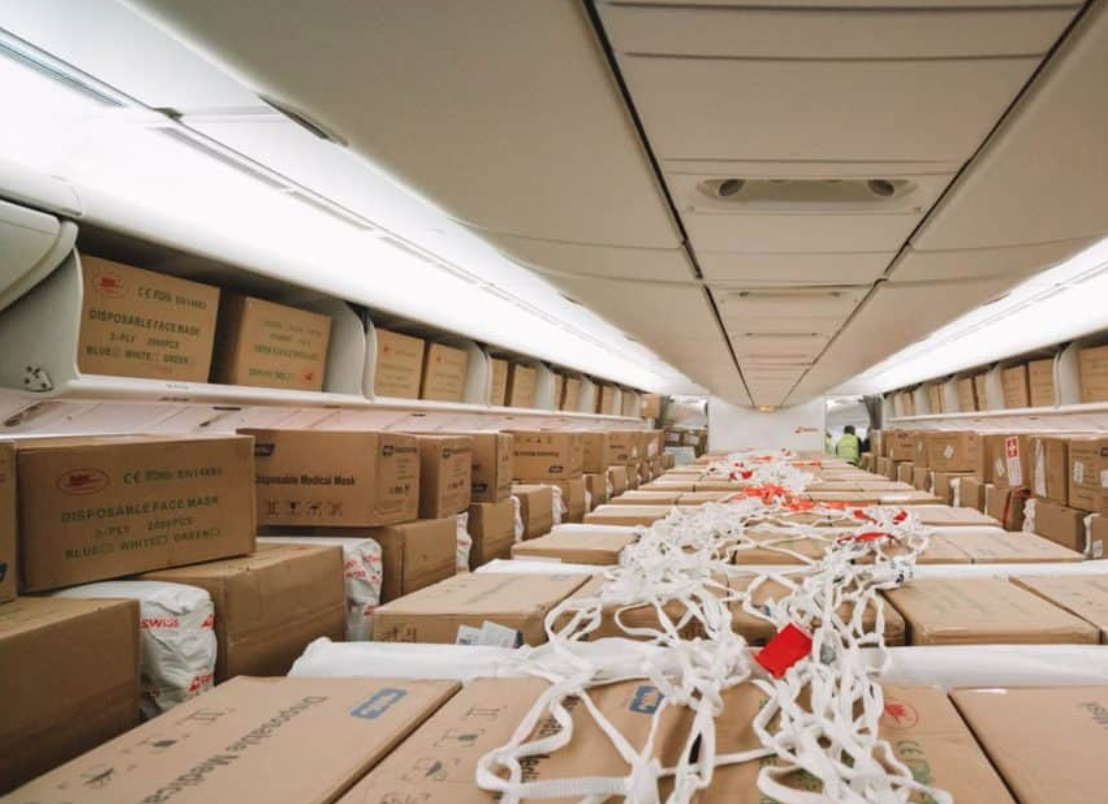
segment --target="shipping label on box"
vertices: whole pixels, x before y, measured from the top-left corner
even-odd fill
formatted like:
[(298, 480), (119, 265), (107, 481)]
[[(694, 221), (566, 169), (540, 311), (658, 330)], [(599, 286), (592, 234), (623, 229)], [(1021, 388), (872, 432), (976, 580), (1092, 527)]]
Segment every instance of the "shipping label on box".
[(240, 432), (254, 437), (257, 466), (257, 500), (258, 522), (263, 525), (374, 526), (414, 519), (419, 514), (420, 464), (417, 439), (413, 436), (397, 433), (358, 431), (329, 431), (245, 429)]
[(509, 407), (524, 408), (532, 408), (535, 404), (535, 398), (537, 378), (537, 372), (535, 368), (512, 362), (509, 366), (508, 379), (508, 399), (507, 403)]
[(513, 431), (514, 472), (517, 479), (524, 480), (567, 479), (580, 477), (583, 472), (583, 446), (580, 434), (573, 432), (541, 431)]
[(1108, 401), (1108, 345), (1081, 349), (1078, 352), (1080, 395), (1082, 403), (1090, 403)]
[(244, 554), (254, 549), (255, 529), (253, 439), (229, 436), (202, 438), (104, 437), (45, 439), (20, 442), (16, 453), (19, 497), (21, 589), (39, 591), (117, 577), (148, 570)]
[(435, 519), (460, 513), (468, 509), (471, 499), (472, 473), (472, 442), (469, 436), (430, 436), (418, 435), (420, 456), (419, 501), (419, 517), (426, 519)]
[(224, 293), (220, 304), (213, 374), (215, 383), (321, 392), (323, 387), (331, 326), (330, 317), (242, 295)]
[(565, 384), (560, 409), (564, 411), (577, 411), (580, 405), (580, 397), (582, 382), (580, 378), (574, 377), (566, 377)]
[(491, 375), (490, 384), (490, 404), (494, 406), (507, 406), (508, 362), (504, 359), (490, 358), (489, 362)]
[(111, 261), (83, 255), (81, 259), (83, 275), (83, 295), (78, 350), (78, 368), (84, 373), (207, 383), (211, 364), (220, 292), (216, 287), (172, 277)]
[(15, 448), (13, 443), (0, 442), (0, 603), (16, 598), (18, 570), (17, 563), (17, 532), (18, 528), (17, 511), (18, 504), (16, 470)]
[(374, 378), (374, 394), (378, 396), (415, 399), (419, 397), (425, 343), (422, 339), (378, 328), (375, 332), (377, 345)]
[(428, 343), (425, 353), (420, 398), (426, 400), (452, 402), (460, 402), (464, 399), (468, 365), (468, 355), (466, 351), (439, 343)]

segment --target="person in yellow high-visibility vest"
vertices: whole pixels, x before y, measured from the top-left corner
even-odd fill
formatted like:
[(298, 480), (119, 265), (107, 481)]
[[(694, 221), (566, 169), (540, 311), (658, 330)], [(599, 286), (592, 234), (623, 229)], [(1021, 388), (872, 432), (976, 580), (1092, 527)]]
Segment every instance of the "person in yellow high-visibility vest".
[(853, 425), (846, 425), (844, 429), (844, 433), (836, 445), (835, 449), (835, 453), (838, 458), (845, 460), (853, 465), (857, 465), (859, 461), (861, 452), (861, 441), (855, 433), (855, 429)]

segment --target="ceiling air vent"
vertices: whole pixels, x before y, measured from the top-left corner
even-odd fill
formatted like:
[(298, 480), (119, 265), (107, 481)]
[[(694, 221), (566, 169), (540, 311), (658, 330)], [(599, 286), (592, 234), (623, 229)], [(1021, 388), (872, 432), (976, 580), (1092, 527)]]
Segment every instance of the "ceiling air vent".
[(697, 188), (703, 199), (711, 199), (724, 206), (747, 206), (754, 207), (790, 206), (845, 207), (861, 205), (867, 207), (896, 201), (912, 194), (917, 186), (912, 180), (901, 178), (874, 177), (838, 179), (721, 177), (704, 180), (698, 183)]

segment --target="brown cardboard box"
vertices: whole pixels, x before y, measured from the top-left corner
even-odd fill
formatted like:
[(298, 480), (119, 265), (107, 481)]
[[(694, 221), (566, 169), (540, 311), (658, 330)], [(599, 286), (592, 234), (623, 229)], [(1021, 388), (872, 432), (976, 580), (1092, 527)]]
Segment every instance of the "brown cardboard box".
[(583, 474), (583, 450), (581, 434), (574, 432), (537, 431), (513, 431), (514, 474), (517, 480), (556, 480), (578, 478)]
[(960, 487), (964, 479), (972, 476), (972, 473), (966, 472), (953, 472), (935, 471), (933, 474), (933, 493), (943, 502), (948, 505), (953, 505), (954, 491), (953, 481), (957, 481)]
[(257, 515), (259, 524), (265, 526), (378, 526), (414, 519), (418, 514), (421, 481), (418, 445), (415, 436), (398, 433), (363, 431), (244, 429), (238, 432), (254, 437), (255, 446)]
[(1055, 405), (1054, 362), (1054, 358), (1048, 358), (1028, 362), (1029, 394), (1030, 407), (1049, 407)]
[(1000, 522), (1002, 527), (1009, 531), (1018, 531), (1022, 529), (1024, 520), (1024, 509), (1028, 494), (1026, 489), (1014, 489), (988, 484), (985, 491), (985, 513)]
[(911, 508), (912, 513), (919, 516), (922, 524), (941, 526), (1001, 526), (998, 520), (978, 510), (966, 507), (950, 507), (943, 505), (918, 505)]
[[(339, 804), (492, 804), (497, 798), (474, 783), (478, 759), (508, 742), (524, 717), (549, 686), (545, 680), (533, 678), (478, 679), (470, 683), (341, 800)], [(630, 772), (629, 766), (586, 708), (573, 699), (565, 707), (572, 721), (572, 740), (558, 750), (522, 758), (523, 781), (540, 783), (578, 777), (621, 777)], [(590, 689), (589, 698), (635, 753), (644, 751), (661, 693), (646, 681), (632, 680)], [(679, 762), (692, 719), (685, 707), (670, 706), (660, 714), (652, 762), (659, 767), (672, 767)], [(543, 713), (529, 739), (536, 740), (561, 730), (553, 715)], [(569, 795), (559, 802), (575, 801), (581, 796)]]
[(616, 404), (616, 396), (617, 390), (615, 386), (606, 383), (597, 385), (597, 406), (596, 413), (606, 415), (619, 415), (619, 411)]
[(599, 473), (604, 471), (606, 467), (619, 461), (609, 460), (612, 453), (610, 446), (611, 433), (604, 431), (583, 431), (579, 433), (582, 447), (582, 465), (584, 473)]
[(641, 479), (638, 472), (638, 465), (637, 464), (627, 464), (625, 468), (627, 477), (627, 488), (630, 490), (634, 490), (639, 488), (641, 484)]
[(971, 431), (923, 431), (916, 436), (917, 452), (914, 461), (917, 466), (922, 466), (938, 471), (975, 471), (980, 461), (980, 445), (978, 433)]
[[(1104, 800), (1105, 769), (1103, 759), (1108, 753), (1108, 729), (1105, 724), (1108, 707), (1108, 685), (1006, 689), (955, 690), (952, 694), (954, 703), (1016, 798), (1023, 804), (1096, 804)], [(963, 801), (987, 801), (977, 792), (970, 792)]]
[(646, 393), (642, 395), (643, 403), (641, 413), (642, 418), (649, 419), (658, 419), (661, 415), (661, 398), (660, 394)]
[(922, 491), (927, 491), (931, 485), (932, 481), (932, 470), (927, 468), (915, 466), (912, 473), (911, 485), (914, 489)]
[(561, 410), (561, 404), (564, 393), (565, 381), (565, 376), (559, 373), (554, 373), (554, 389), (553, 410)]
[(506, 559), (512, 557), (512, 547), (515, 541), (515, 506), (510, 498), (497, 502), (480, 502), (469, 506), (468, 531), (473, 541), (469, 557), (469, 566), (472, 571), (496, 558)]
[(980, 444), (975, 474), (986, 482), (993, 483), (1001, 487), (1020, 487), (1030, 485), (1031, 481), (1032, 434), (982, 434), (979, 440)]
[(508, 406), (518, 408), (533, 408), (535, 404), (535, 398), (537, 378), (537, 372), (535, 368), (512, 362), (509, 366), (508, 385)]
[[(610, 600), (604, 602), (600, 607), (600, 617), (595, 627), (587, 626), (591, 630), (578, 632), (585, 641), (615, 637), (636, 640), (650, 640), (657, 634), (670, 631), (667, 625), (671, 625), (684, 640), (691, 640), (702, 634), (701, 623), (688, 615), (688, 607), (679, 600), (673, 599), (660, 604), (669, 624), (664, 623), (656, 607), (651, 603), (640, 602), (627, 605)], [(584, 585), (568, 598), (572, 605), (577, 605), (589, 599), (596, 599), (611, 582), (602, 575), (590, 576)], [(555, 621), (554, 628), (560, 631), (570, 624), (573, 610), (567, 610)], [(717, 590), (721, 595), (726, 587), (726, 580), (719, 577)]]
[(938, 382), (935, 382), (926, 384), (929, 405), (931, 414), (940, 414), (944, 412), (944, 404), (942, 384)]
[[(4, 712), (0, 722), (0, 795), (137, 725), (140, 699), (139, 607), (137, 601), (27, 597), (0, 606), (0, 689)], [(14, 800), (43, 800), (20, 796)]]
[(512, 549), (512, 558), (539, 558), (550, 561), (596, 565), (617, 565), (623, 549), (637, 540), (632, 528), (612, 528), (583, 525), (560, 525), (554, 527), (550, 533), (538, 538), (516, 544)]
[(914, 478), (914, 466), (912, 462), (908, 461), (896, 463), (896, 479), (898, 482), (911, 484)]
[(424, 357), (420, 395), (420, 399), (450, 402), (460, 402), (464, 399), (469, 357), (465, 350), (434, 342), (428, 342)]
[(1080, 561), (1082, 555), (1038, 535), (1021, 531), (1007, 532), (998, 529), (994, 532), (984, 532), (975, 528), (952, 528), (936, 538), (944, 540), (958, 548), (976, 564), (1064, 563)]
[(960, 412), (971, 412), (979, 410), (976, 394), (973, 377), (963, 377), (956, 380), (956, 386)]
[(565, 383), (561, 404), (559, 409), (565, 411), (577, 411), (580, 406), (581, 379), (577, 377), (567, 377)]
[(484, 573), (470, 573), (459, 575), (384, 605), (374, 611), (374, 641), (449, 644), (492, 644), (483, 640), (479, 643), (471, 630), (480, 631), (486, 621), (514, 632), (506, 642), (496, 642), (504, 647), (545, 643), (544, 619), (549, 610), (571, 594), (587, 580), (587, 576), (554, 574), (548, 575)]
[(720, 502), (732, 496), (733, 492), (703, 492), (681, 493), (678, 498), (676, 504), (682, 506), (697, 506), (712, 502)]
[(1031, 485), (1033, 493), (1038, 497), (1064, 506), (1068, 501), (1069, 451), (1069, 438), (1057, 436), (1032, 436), (1031, 441)]
[(1075, 438), (1069, 442), (1069, 507), (1100, 513), (1108, 513), (1108, 492), (1105, 487), (1108, 486), (1108, 437), (1092, 438)]
[(491, 383), (490, 390), (490, 404), (494, 406), (507, 406), (508, 361), (502, 359), (490, 358)]
[(436, 519), (461, 513), (469, 507), (471, 500), (473, 450), (471, 437), (465, 436), (418, 435), (420, 460), (419, 481), (419, 518), (424, 519)]
[(667, 516), (672, 509), (672, 505), (630, 505), (611, 504), (599, 507), (585, 516), (585, 523), (599, 525), (618, 525), (622, 526), (641, 525), (649, 525)]
[(611, 495), (613, 498), (621, 495), (629, 489), (629, 479), (626, 466), (622, 465), (615, 465), (608, 467), (606, 472), (607, 478), (612, 485), (612, 490)]
[(886, 456), (894, 461), (912, 461), (915, 454), (915, 431), (897, 430), (888, 431), (886, 444), (887, 452)]
[(966, 476), (961, 479), (958, 492), (959, 506), (984, 512), (985, 503), (984, 493), (986, 484), (976, 476)]
[(311, 391), (322, 391), (332, 322), (329, 317), (252, 297), (224, 292), (220, 301), (212, 374), (214, 383)]
[(1100, 638), (1096, 628), (1029, 592), (998, 578), (970, 578), (939, 578), (917, 579), (902, 587), (886, 592), (886, 596), (903, 616), (908, 625), (909, 645), (1001, 644), (1095, 644)]
[(215, 608), (215, 630), (218, 644), (216, 670), (216, 683), (238, 675), (285, 675), (310, 641), (326, 636), (336, 641), (344, 641), (346, 628), (346, 603), (343, 559), (341, 547), (262, 543), (252, 555), (144, 574), (140, 579), (179, 583), (203, 588), (211, 595)]
[(897, 467), (895, 462), (890, 458), (881, 456), (876, 458), (876, 474), (887, 478), (891, 480), (895, 480), (897, 475)]
[(1040, 596), (1100, 629), (1101, 642), (1108, 645), (1108, 580), (1102, 576), (1025, 576), (1012, 579), (1012, 582)]
[(1034, 532), (1068, 549), (1084, 554), (1086, 546), (1086, 530), (1084, 522), (1086, 512), (1053, 503), (1046, 500), (1038, 499), (1033, 501), (1034, 521)]
[(1096, 559), (1104, 558), (1105, 552), (1105, 544), (1108, 540), (1108, 517), (1098, 514), (1093, 514), (1089, 520), (1088, 539), (1086, 554), (1089, 558)]
[(639, 407), (640, 399), (638, 392), (630, 390), (623, 390), (621, 396), (621, 415), (628, 417), (632, 417), (637, 415), (636, 409)]
[[(182, 804), (330, 804), (398, 745), (459, 688), (457, 682), (374, 678), (239, 678), (182, 704), (169, 717), (161, 717), (90, 752), (20, 790), (12, 799), (12, 804), (120, 804), (124, 802), (171, 802)], [(327, 750), (309, 750), (326, 736)]]
[(683, 492), (679, 490), (673, 490), (669, 491), (649, 489), (641, 489), (632, 491), (628, 491), (612, 500), (610, 505), (649, 505), (653, 506), (664, 505), (670, 506), (676, 505)]
[(136, 436), (38, 439), (20, 441), (16, 453), (19, 496), (21, 591), (41, 591), (166, 567), (248, 553), (255, 548), (255, 532), (253, 439), (238, 436), (174, 438)]
[(376, 338), (376, 362), (374, 374), (374, 394), (382, 397), (418, 399), (420, 390), (425, 346), (425, 341), (419, 338), (377, 328), (375, 332)]
[(1108, 401), (1108, 345), (1081, 349), (1078, 352), (1080, 395), (1081, 403), (1090, 403)]
[(1001, 369), (1004, 405), (1006, 409), (1030, 407), (1030, 394), (1027, 364), (1019, 364)]
[(471, 502), (497, 502), (510, 497), (514, 466), (513, 449), (513, 437), (507, 433), (484, 431), (458, 431), (450, 435), (465, 436), (471, 440)]
[(639, 440), (638, 431), (634, 430), (609, 430), (607, 461), (609, 466), (621, 464), (626, 465), (636, 463), (639, 457)]
[(13, 443), (0, 442), (0, 603), (16, 598), (18, 576), (17, 553), (17, 508), (18, 500), (17, 489), (15, 448)]
[(987, 391), (987, 372), (982, 372), (973, 376), (974, 389), (977, 402), (977, 410), (985, 411), (989, 409), (989, 401)]
[(524, 540), (531, 539), (549, 533), (553, 525), (553, 492), (549, 485), (517, 484), (512, 486), (512, 495), (520, 500), (520, 513), (524, 526)]
[(560, 490), (562, 503), (566, 508), (564, 521), (571, 523), (581, 523), (588, 512), (585, 499), (586, 486), (583, 476), (569, 480), (548, 480), (543, 482), (556, 487)]
[(608, 487), (608, 480), (606, 471), (602, 470), (600, 472), (594, 473), (585, 473), (583, 476), (585, 480), (587, 490), (591, 498), (591, 510), (600, 505), (606, 504), (609, 500)]
[[(888, 685), (884, 687), (884, 711), (879, 722), (878, 738), (887, 741), (897, 759), (907, 767), (918, 781), (931, 784), (951, 794), (954, 801), (963, 804), (1015, 804), (1004, 785), (942, 689), (937, 687)], [(724, 711), (716, 720), (717, 754), (756, 750), (762, 746), (751, 724), (765, 702), (765, 694), (751, 684), (742, 684), (723, 693)], [(767, 804), (773, 800), (759, 791), (756, 778), (763, 767), (776, 761), (769, 759), (717, 767), (709, 787), (697, 795), (697, 804)], [(808, 791), (813, 797), (820, 793), (817, 780), (802, 771), (783, 777), (782, 783)], [(913, 795), (911, 800), (932, 801), (931, 797)]]
[(81, 373), (147, 378), (202, 383), (208, 382), (212, 358), (220, 291), (213, 287), (82, 254), (83, 294), (77, 360)]

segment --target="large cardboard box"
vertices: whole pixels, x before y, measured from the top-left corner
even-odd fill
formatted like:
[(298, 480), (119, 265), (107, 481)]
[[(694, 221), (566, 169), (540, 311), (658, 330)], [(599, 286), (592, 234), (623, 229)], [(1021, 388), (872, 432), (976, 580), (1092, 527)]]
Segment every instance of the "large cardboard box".
[(553, 574), (549, 575), (484, 573), (466, 573), (441, 582), (381, 606), (374, 613), (374, 641), (450, 644), (496, 644), (503, 647), (541, 644), (546, 641), (544, 622), (546, 614), (585, 582), (589, 576)]
[(515, 479), (528, 481), (543, 480), (557, 480), (577, 478), (583, 474), (583, 446), (580, 434), (575, 432), (539, 431), (512, 431)]
[(1060, 545), (1083, 554), (1086, 547), (1086, 533), (1085, 522), (1086, 512), (1059, 505), (1040, 498), (1028, 503), (1028, 510), (1034, 510), (1034, 532)]
[(1031, 485), (1032, 434), (999, 433), (999, 434), (982, 434), (979, 439), (979, 456), (974, 473), (984, 481), (1003, 487), (1017, 488)]
[(253, 555), (144, 574), (141, 579), (184, 584), (203, 588), (211, 595), (215, 608), (215, 629), (217, 641), (216, 683), (240, 675), (272, 676), (285, 674), (310, 642), (322, 636), (343, 642), (346, 629), (346, 605), (344, 563), (341, 547), (335, 545), (315, 546), (303, 544), (263, 543)]
[(609, 466), (635, 464), (640, 457), (639, 452), (640, 441), (637, 430), (613, 430), (608, 432), (608, 451), (606, 460)]
[(1029, 399), (1031, 407), (1049, 407), (1055, 405), (1054, 358), (1047, 358), (1028, 362), (1029, 393)]
[(554, 373), (554, 390), (553, 405), (555, 410), (560, 410), (565, 386), (565, 375), (558, 373)]
[(933, 476), (933, 493), (944, 503), (948, 505), (954, 505), (954, 492), (956, 486), (960, 489), (964, 479), (973, 476), (968, 472), (954, 472), (934, 471)]
[(1026, 490), (1016, 489), (990, 484), (985, 487), (985, 513), (1000, 522), (1002, 527), (1009, 531), (1018, 531), (1022, 529), (1024, 522), (1024, 509), (1027, 499)]
[(140, 701), (140, 679), (139, 606), (137, 601), (27, 597), (0, 606), (0, 697), (4, 709), (0, 724), (0, 795), (137, 725)]
[(1065, 506), (1068, 501), (1069, 454), (1069, 438), (1060, 436), (1032, 436), (1031, 441), (1031, 489), (1037, 497)]
[(630, 484), (628, 473), (625, 465), (614, 465), (607, 468), (606, 474), (608, 481), (611, 485), (611, 498), (617, 497), (628, 491)]
[(584, 476), (569, 480), (551, 480), (543, 482), (558, 488), (561, 494), (562, 503), (565, 507), (565, 515), (563, 521), (570, 523), (581, 523), (588, 512), (585, 498), (586, 488)]
[(938, 471), (974, 471), (980, 462), (979, 452), (980, 446), (978, 433), (971, 431), (924, 431), (917, 434), (916, 443), (917, 447), (914, 462), (917, 466), (925, 467)]
[(204, 383), (208, 382), (212, 358), (220, 291), (215, 287), (172, 277), (82, 254), (83, 292), (77, 361), (81, 373), (147, 378)]
[(310, 391), (322, 391), (332, 322), (330, 317), (247, 296), (225, 292), (220, 300), (219, 317), (213, 361), (213, 381), (217, 383)]
[(613, 384), (597, 384), (597, 406), (596, 413), (606, 415), (619, 415), (620, 411), (617, 409), (616, 398), (618, 389)]
[(382, 678), (240, 678), (184, 703), (169, 716), (161, 717), (82, 756), (15, 793), (11, 804), (120, 804), (124, 802), (168, 802), (190, 804), (331, 804), (412, 732), (459, 688), (457, 682)]
[(506, 559), (512, 557), (512, 547), (515, 542), (515, 504), (509, 498), (498, 502), (481, 502), (471, 505), (468, 510), (468, 531), (473, 541), (469, 557), (469, 567), (473, 570), (497, 558)]
[(514, 545), (511, 551), (512, 558), (540, 559), (549, 561), (597, 565), (617, 565), (622, 550), (637, 539), (632, 528), (626, 528), (570, 524), (554, 526), (549, 534)]
[[(477, 787), (474, 781), (479, 758), (506, 744), (537, 700), (548, 688), (548, 681), (533, 678), (478, 679), (470, 683), (375, 769), (361, 780), (339, 804), (416, 804), (492, 804), (498, 797)], [(524, 782), (556, 784), (558, 780), (581, 777), (622, 777), (631, 772), (628, 764), (585, 706), (574, 698), (564, 707), (572, 721), (572, 738), (565, 747), (520, 758)], [(636, 755), (646, 749), (661, 692), (647, 681), (632, 680), (593, 688), (588, 693), (592, 702)], [(658, 767), (673, 767), (680, 760), (691, 722), (690, 709), (672, 705), (661, 712), (649, 762)], [(542, 713), (529, 739), (538, 740), (555, 734), (562, 729), (552, 714)], [(557, 800), (563, 803), (580, 799), (575, 792)]]
[(1001, 370), (1004, 406), (1007, 409), (1030, 407), (1030, 393), (1027, 364), (1020, 364), (1006, 367)]
[(660, 394), (646, 393), (642, 395), (642, 404), (641, 417), (647, 419), (658, 419), (661, 415), (661, 403), (662, 399)]
[(620, 414), (626, 417), (632, 417), (638, 415), (636, 410), (640, 405), (640, 394), (636, 391), (628, 390), (624, 389), (621, 394), (621, 407)]
[(897, 470), (896, 475), (896, 480), (902, 483), (911, 484), (914, 479), (914, 464), (908, 460), (903, 462), (898, 462), (896, 466)]
[(1038, 535), (1025, 532), (1008, 532), (1000, 529), (952, 528), (937, 537), (955, 546), (977, 564), (1065, 563), (1078, 562), (1082, 558), (1081, 554)]
[(16, 454), (19, 498), (21, 590), (39, 591), (118, 577), (148, 570), (244, 554), (254, 549), (255, 532), (253, 439), (239, 436), (172, 438), (137, 436), (39, 439), (20, 441)]
[(586, 489), (590, 496), (591, 500), (590, 511), (600, 505), (606, 504), (609, 500), (608, 478), (605, 469), (597, 473), (586, 473), (583, 475), (586, 485)]
[[(886, 741), (897, 759), (907, 767), (918, 781), (933, 785), (951, 794), (954, 801), (963, 804), (1015, 804), (1004, 785), (942, 689), (937, 687), (884, 685), (884, 710), (878, 724), (878, 737)], [(748, 682), (723, 693), (724, 710), (716, 719), (717, 754), (751, 751), (762, 747), (753, 727), (754, 720), (764, 704), (765, 694)], [(757, 777), (762, 768), (776, 761), (770, 758), (718, 767), (707, 789), (697, 794), (697, 804), (767, 804), (774, 801), (757, 788)], [(783, 777), (782, 783), (806, 792), (808, 796), (819, 796), (818, 782), (805, 772), (798, 772)], [(931, 797), (912, 795), (911, 801), (932, 801)], [(771, 722), (769, 729), (772, 734), (776, 726)]]
[(1108, 578), (1101, 576), (1028, 576), (1013, 578), (1012, 582), (1038, 595), (1100, 629), (1101, 643), (1108, 644)]
[(490, 404), (494, 406), (507, 406), (508, 376), (508, 361), (502, 359), (490, 358), (490, 370), (491, 374), (490, 391)]
[(524, 525), (524, 534), (523, 539), (531, 539), (549, 533), (554, 524), (554, 497), (552, 488), (548, 485), (526, 484), (517, 484), (512, 486), (512, 496), (519, 500), (520, 510), (520, 515)]
[[(612, 500), (610, 505), (676, 505), (684, 492), (680, 490), (670, 490), (641, 489), (632, 491), (628, 491)], [(717, 492), (703, 492), (707, 493), (719, 493)]]
[(426, 400), (452, 402), (460, 402), (464, 399), (468, 365), (468, 354), (465, 350), (434, 342), (428, 342), (424, 356), (420, 398)]
[(886, 456), (894, 461), (912, 461), (915, 455), (915, 431), (897, 430), (887, 431), (886, 447), (887, 451)]
[(932, 483), (932, 470), (924, 467), (915, 466), (912, 473), (911, 486), (915, 489), (921, 491), (928, 491)]
[(618, 434), (606, 431), (583, 431), (578, 434), (581, 440), (582, 450), (582, 465), (584, 473), (602, 473), (610, 465), (625, 463), (625, 450), (615, 450), (611, 447), (613, 435), (619, 438)]
[(1100, 639), (1096, 628), (1026, 590), (998, 578), (939, 578), (917, 579), (899, 588), (888, 591), (886, 595), (907, 622), (909, 645), (1003, 644), (1096, 644)]
[[(979, 742), (1020, 804), (1098, 804), (1104, 800), (1105, 786), (1104, 756), (1108, 756), (1108, 685), (1094, 686), (995, 688), (953, 691), (952, 699)], [(967, 794), (963, 801), (993, 801), (976, 790)]]
[(971, 412), (979, 410), (973, 377), (963, 377), (956, 380), (956, 387), (960, 412)]
[(535, 407), (537, 376), (537, 370), (533, 367), (512, 362), (509, 366), (507, 402), (508, 406), (518, 408), (531, 408)]
[(465, 436), (438, 435), (418, 435), (418, 443), (420, 459), (419, 480), (419, 518), (424, 519), (436, 519), (461, 513), (469, 507), (471, 500), (472, 470), (473, 454), (471, 437)]
[(18, 505), (15, 448), (13, 443), (0, 442), (0, 603), (16, 598), (18, 579), (17, 548), (18, 523), (17, 518)]
[(920, 518), (922, 524), (941, 526), (999, 526), (999, 521), (979, 510), (967, 507), (950, 507), (943, 505), (916, 505), (911, 508), (911, 512)]
[(956, 501), (951, 503), (953, 507), (963, 507), (983, 512), (985, 507), (985, 483), (976, 476), (966, 476), (960, 479)]
[(376, 361), (374, 373), (374, 395), (386, 397), (415, 399), (419, 397), (425, 346), (425, 341), (419, 338), (377, 328), (375, 332), (376, 340)]
[(1089, 438), (1074, 438), (1069, 443), (1069, 487), (1068, 498), (1070, 507), (1100, 513), (1108, 513), (1108, 437), (1091, 437)]
[(1108, 346), (1098, 346), (1078, 350), (1078, 358), (1080, 397), (1082, 403), (1090, 403), (1108, 401)]
[(897, 476), (897, 467), (895, 462), (890, 458), (882, 456), (876, 458), (876, 474), (891, 480), (895, 480)]
[(987, 372), (981, 372), (973, 376), (974, 389), (977, 402), (977, 409), (982, 411), (990, 409), (990, 404), (991, 400), (988, 398), (987, 385)]
[(414, 519), (418, 514), (421, 481), (418, 443), (414, 436), (399, 433), (362, 431), (243, 429), (238, 432), (254, 437), (255, 446), (257, 515), (259, 524), (265, 526), (377, 526)]
[(649, 525), (667, 516), (672, 509), (672, 505), (632, 505), (610, 504), (599, 507), (585, 516), (584, 520), (586, 524), (627, 526), (642, 525)]
[(458, 431), (450, 435), (467, 436), (471, 441), (471, 502), (497, 502), (510, 497), (514, 472), (513, 439), (509, 433), (482, 431)]
[(944, 412), (944, 403), (942, 383), (940, 382), (927, 383), (926, 388), (930, 411), (931, 414), (940, 414)]
[[(671, 632), (671, 627), (683, 640), (691, 640), (703, 634), (701, 623), (688, 615), (689, 609), (681, 600), (673, 599), (660, 604), (661, 611), (651, 602), (621, 603), (611, 597), (600, 602), (598, 619), (594, 625), (581, 623), (589, 630), (575, 629), (580, 639), (589, 641), (614, 637), (635, 640), (650, 640), (660, 634)], [(554, 622), (554, 631), (563, 631), (571, 622), (574, 611), (581, 607), (591, 609), (611, 581), (600, 574), (590, 577), (586, 583), (569, 597), (567, 608)], [(714, 589), (720, 595), (724, 594), (726, 587), (726, 579), (720, 576)]]
[(582, 383), (580, 378), (570, 376), (566, 377), (563, 394), (559, 409), (565, 411), (578, 411), (580, 404), (580, 398)]

